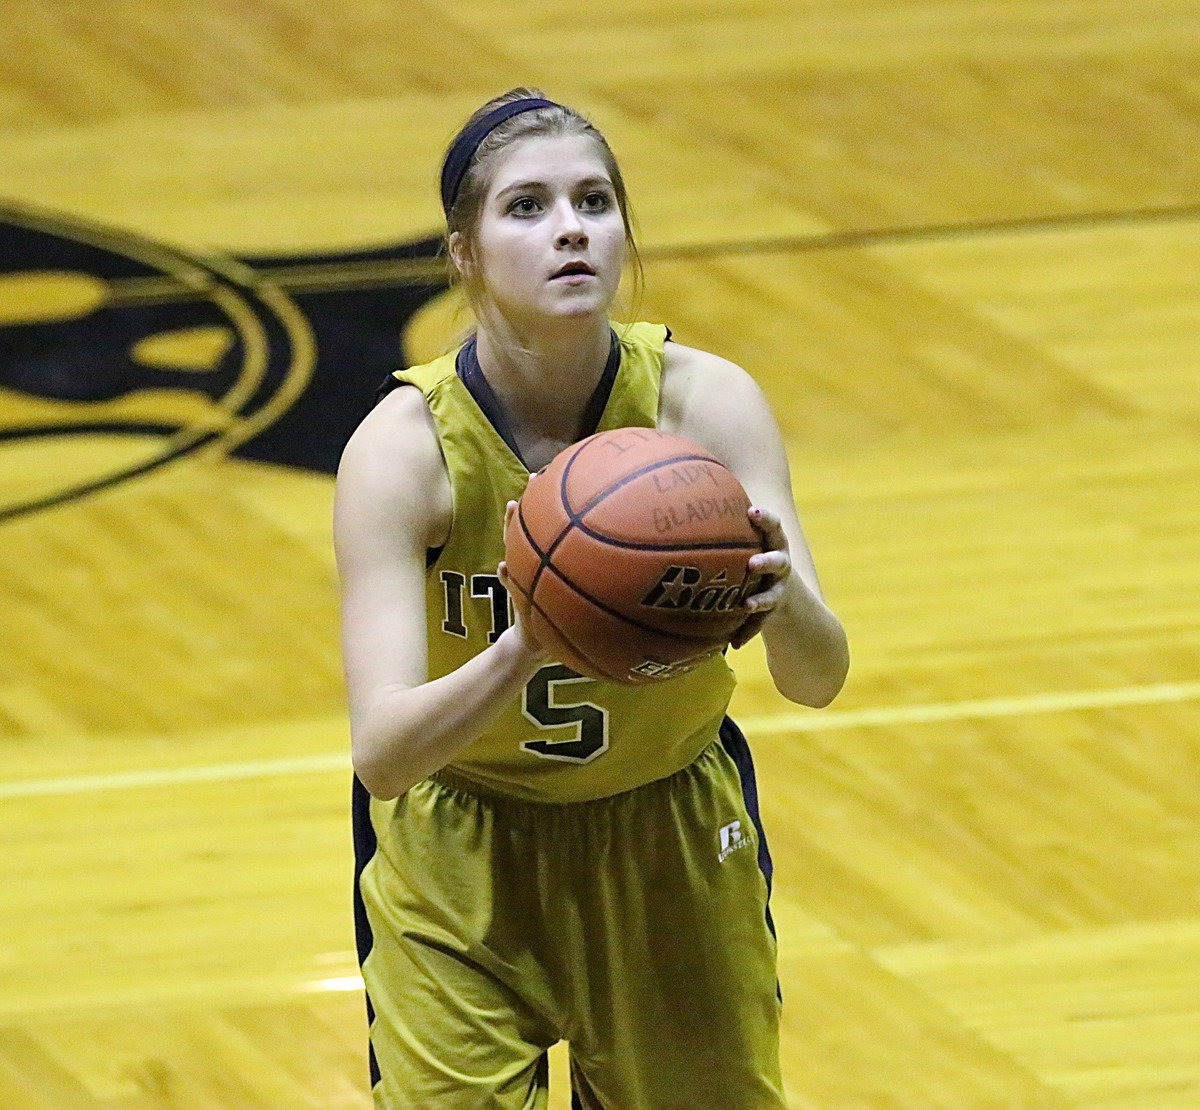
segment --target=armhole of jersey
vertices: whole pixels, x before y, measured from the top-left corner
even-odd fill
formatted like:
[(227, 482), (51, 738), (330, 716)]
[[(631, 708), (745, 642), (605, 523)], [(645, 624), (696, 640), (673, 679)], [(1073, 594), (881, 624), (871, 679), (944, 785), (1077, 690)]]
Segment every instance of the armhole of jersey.
[(666, 366), (666, 362), (668, 354), (667, 345), (672, 342), (672, 329), (667, 325), (663, 325), (665, 332), (662, 349), (662, 355), (659, 372), (658, 395), (656, 401), (654, 419), (655, 426), (661, 425), (662, 409), (663, 398), (662, 381)]
[[(387, 396), (401, 386), (411, 384), (400, 380), (393, 374), (389, 374), (378, 388), (372, 407), (376, 406)], [(432, 568), (444, 549), (444, 545), (434, 548), (427, 548), (425, 562), (427, 571)]]
[(376, 392), (372, 406), (373, 407), (377, 405), (388, 395), (401, 385), (404, 384), (393, 374), (389, 374), (380, 385)]

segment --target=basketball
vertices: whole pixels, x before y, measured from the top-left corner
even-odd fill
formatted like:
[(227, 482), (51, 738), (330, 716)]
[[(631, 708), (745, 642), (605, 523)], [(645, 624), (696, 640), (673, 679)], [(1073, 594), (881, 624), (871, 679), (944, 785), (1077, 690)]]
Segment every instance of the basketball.
[(547, 467), (533, 475), (506, 529), (505, 549), (514, 604), (534, 634), (558, 660), (585, 676), (623, 684), (657, 683), (687, 672), (723, 650), (748, 615), (741, 605), (758, 581), (747, 569), (748, 557), (763, 550), (762, 538), (748, 520), (749, 498), (735, 476), (707, 451), (688, 440), (653, 429), (636, 427), (598, 433), (565, 449)]

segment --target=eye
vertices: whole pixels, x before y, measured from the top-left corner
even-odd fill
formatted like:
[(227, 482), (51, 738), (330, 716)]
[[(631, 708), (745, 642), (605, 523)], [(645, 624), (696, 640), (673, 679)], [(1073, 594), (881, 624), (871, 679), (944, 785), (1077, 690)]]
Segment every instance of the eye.
[(535, 214), (539, 211), (541, 206), (533, 197), (526, 196), (515, 199), (508, 207), (508, 212), (520, 216), (530, 216)]
[(607, 193), (599, 191), (591, 191), (583, 197), (581, 206), (585, 211), (598, 212), (603, 211), (610, 207), (611, 201)]

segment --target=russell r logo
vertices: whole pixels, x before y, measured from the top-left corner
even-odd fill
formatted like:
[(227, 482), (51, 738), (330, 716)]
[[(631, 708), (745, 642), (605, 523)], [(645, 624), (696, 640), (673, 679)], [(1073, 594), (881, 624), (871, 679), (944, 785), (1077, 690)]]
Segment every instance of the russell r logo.
[(719, 858), (722, 862), (731, 854), (738, 849), (751, 843), (750, 839), (745, 837), (742, 830), (741, 821), (734, 821), (719, 830), (719, 837), (720, 845)]

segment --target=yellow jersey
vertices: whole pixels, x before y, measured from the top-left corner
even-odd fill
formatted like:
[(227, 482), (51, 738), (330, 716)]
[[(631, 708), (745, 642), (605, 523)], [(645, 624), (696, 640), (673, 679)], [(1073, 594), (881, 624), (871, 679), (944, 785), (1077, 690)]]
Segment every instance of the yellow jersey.
[[(723, 657), (714, 657), (687, 673), (655, 685), (625, 686), (585, 678), (561, 664), (544, 666), (488, 729), (448, 766), (456, 775), (490, 791), (545, 802), (575, 802), (609, 796), (666, 777), (690, 764), (717, 736), (734, 687), (734, 676)], [(395, 382), (420, 388), (432, 413), (452, 492), (452, 522), (446, 544), (429, 554), (426, 579), (429, 679), (452, 672), (494, 641), (513, 619), (510, 602), (496, 572), (504, 556), (503, 525), (506, 502), (520, 498), (530, 476), (475, 358), (473, 340), (428, 364), (395, 372)], [(586, 434), (623, 427), (655, 427), (667, 329), (660, 325), (637, 323), (615, 327), (608, 366), (585, 417)]]

